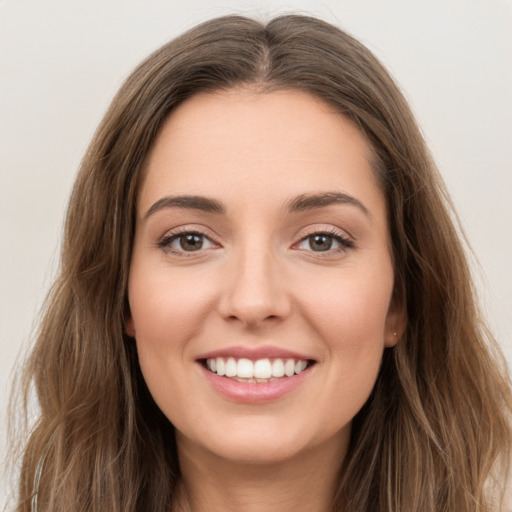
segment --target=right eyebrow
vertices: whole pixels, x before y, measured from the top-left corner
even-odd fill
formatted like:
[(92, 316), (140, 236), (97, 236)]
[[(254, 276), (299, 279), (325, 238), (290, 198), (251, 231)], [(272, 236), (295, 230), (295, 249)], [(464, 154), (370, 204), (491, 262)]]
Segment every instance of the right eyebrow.
[(187, 195), (183, 195), (181, 196), (165, 196), (154, 203), (148, 210), (144, 216), (145, 219), (157, 212), (165, 208), (178, 208), (193, 209), (218, 214), (225, 214), (226, 210), (225, 206), (217, 200), (203, 196)]
[(324, 193), (310, 194), (302, 194), (287, 203), (288, 210), (293, 212), (323, 208), (335, 204), (348, 204), (356, 207), (371, 219), (371, 215), (368, 209), (360, 200), (350, 195), (339, 192), (322, 192)]

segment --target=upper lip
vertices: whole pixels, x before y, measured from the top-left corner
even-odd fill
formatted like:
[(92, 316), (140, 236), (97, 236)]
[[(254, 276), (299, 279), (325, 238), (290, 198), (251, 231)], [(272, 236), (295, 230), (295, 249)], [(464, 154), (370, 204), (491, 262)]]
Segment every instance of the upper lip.
[(211, 359), (219, 357), (232, 357), (237, 359), (244, 358), (255, 360), (267, 358), (296, 359), (294, 360), (314, 360), (312, 357), (290, 350), (274, 346), (261, 346), (257, 347), (237, 346), (222, 348), (198, 355), (197, 360)]

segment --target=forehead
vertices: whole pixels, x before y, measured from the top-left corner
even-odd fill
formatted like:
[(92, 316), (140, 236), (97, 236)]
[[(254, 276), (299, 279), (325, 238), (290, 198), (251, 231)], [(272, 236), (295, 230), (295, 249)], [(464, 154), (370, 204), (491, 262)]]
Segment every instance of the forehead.
[(330, 105), (304, 92), (289, 90), (260, 93), (245, 89), (194, 95), (171, 113), (162, 126), (144, 163), (144, 173), (139, 192), (139, 209), (145, 209), (158, 195), (191, 193), (209, 195), (215, 194), (232, 198), (238, 194), (290, 197), (313, 191), (334, 190), (356, 194), (364, 189), (382, 197), (372, 166), (373, 150), (364, 136), (354, 123), (340, 114)]

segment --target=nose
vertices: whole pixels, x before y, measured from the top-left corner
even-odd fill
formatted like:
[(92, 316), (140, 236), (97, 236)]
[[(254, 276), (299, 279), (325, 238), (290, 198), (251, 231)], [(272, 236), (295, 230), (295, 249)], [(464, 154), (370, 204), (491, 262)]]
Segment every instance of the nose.
[(219, 312), (226, 321), (237, 322), (249, 329), (256, 329), (272, 323), (279, 322), (289, 315), (291, 308), (291, 301), (286, 285), (286, 281), (282, 266), (272, 251), (254, 250), (245, 250), (226, 263), (226, 275), (222, 276), (222, 295), (219, 302)]

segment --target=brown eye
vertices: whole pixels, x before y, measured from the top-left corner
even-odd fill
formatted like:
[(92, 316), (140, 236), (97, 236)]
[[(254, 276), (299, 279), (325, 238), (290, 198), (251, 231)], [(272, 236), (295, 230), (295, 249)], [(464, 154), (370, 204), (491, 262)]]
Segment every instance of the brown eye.
[(184, 234), (179, 237), (178, 242), (179, 240), (179, 245), (182, 250), (190, 252), (191, 251), (195, 251), (199, 250), (203, 247), (204, 239), (203, 235), (195, 234)]
[(216, 244), (207, 236), (201, 233), (192, 231), (188, 232), (183, 232), (170, 235), (163, 238), (157, 245), (162, 248), (178, 255), (188, 253), (203, 251), (209, 249), (215, 248)]
[(294, 244), (293, 248), (305, 251), (310, 251), (318, 253), (327, 253), (331, 254), (345, 251), (354, 247), (354, 243), (349, 239), (340, 234), (336, 233), (323, 232), (319, 231), (303, 238), (296, 244)]
[(319, 233), (321, 234), (316, 234), (309, 237), (308, 238), (310, 248), (314, 251), (320, 252), (321, 251), (327, 251), (331, 249), (333, 244), (333, 237), (329, 235)]

